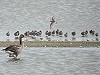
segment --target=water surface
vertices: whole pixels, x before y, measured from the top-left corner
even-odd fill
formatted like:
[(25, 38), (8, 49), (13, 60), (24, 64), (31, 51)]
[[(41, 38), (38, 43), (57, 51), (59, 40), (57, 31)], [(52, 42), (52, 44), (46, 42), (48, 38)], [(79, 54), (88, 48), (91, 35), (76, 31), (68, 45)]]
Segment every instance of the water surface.
[[(20, 53), (19, 57), (17, 57), (21, 59), (18, 61), (11, 61), (11, 60), (4, 52), (0, 52), (0, 75), (99, 75), (100, 73), (100, 48), (51, 48), (53, 47), (47, 48), (42, 47), (38, 48), (33, 47), (29, 48), (25, 48), (21, 54)], [(0, 49), (4, 49), (2, 48), (0, 48)]]

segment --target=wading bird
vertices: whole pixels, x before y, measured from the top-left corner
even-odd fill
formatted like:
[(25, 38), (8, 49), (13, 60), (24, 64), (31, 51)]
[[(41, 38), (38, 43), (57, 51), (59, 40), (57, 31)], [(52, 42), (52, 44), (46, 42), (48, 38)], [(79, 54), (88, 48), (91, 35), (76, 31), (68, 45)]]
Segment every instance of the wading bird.
[(9, 31), (6, 33), (7, 39), (9, 41), (10, 32)]
[(17, 31), (14, 33), (15, 39), (18, 39), (19, 33), (20, 35), (19, 31)]

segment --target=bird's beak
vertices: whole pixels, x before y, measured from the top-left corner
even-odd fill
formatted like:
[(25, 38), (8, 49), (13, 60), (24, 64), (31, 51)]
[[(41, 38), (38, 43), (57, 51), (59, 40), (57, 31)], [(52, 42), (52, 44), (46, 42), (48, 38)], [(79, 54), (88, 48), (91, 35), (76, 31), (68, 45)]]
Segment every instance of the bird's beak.
[(4, 49), (0, 50), (3, 51), (4, 51)]

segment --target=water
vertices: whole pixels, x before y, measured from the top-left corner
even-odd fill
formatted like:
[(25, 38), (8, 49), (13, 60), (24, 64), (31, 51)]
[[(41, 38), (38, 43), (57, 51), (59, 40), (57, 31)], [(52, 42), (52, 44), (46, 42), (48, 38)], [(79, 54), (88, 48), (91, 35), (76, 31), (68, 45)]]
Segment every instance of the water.
[[(27, 31), (36, 30), (42, 30), (43, 32), (42, 38), (43, 36), (44, 38), (44, 33), (46, 30), (50, 30), (50, 31), (58, 29), (63, 31), (64, 33), (67, 32), (68, 32), (68, 36), (69, 40), (72, 36), (71, 37), (71, 32), (74, 31), (77, 33), (76, 36), (77, 39), (80, 39), (81, 37), (80, 33), (83, 31), (88, 30), (88, 31), (92, 29), (93, 30), (94, 30), (100, 34), (100, 0), (66, 0), (0, 0), (0, 41), (4, 41), (6, 40), (6, 36), (5, 34), (8, 30), (11, 33), (10, 40), (14, 40), (14, 35), (12, 34), (18, 30), (21, 32), (19, 33), (23, 33)], [(49, 26), (50, 24), (49, 20), (50, 21), (52, 16), (55, 16), (57, 22), (58, 23), (53, 25), (52, 29), (51, 30)], [(89, 35), (88, 37), (89, 39), (93, 38), (95, 38)]]
[[(51, 48), (53, 47), (49, 48), (50, 47), (46, 48), (42, 47), (37, 48), (33, 47), (28, 47), (23, 50), (23, 51), (19, 56), (20, 60), (18, 61), (11, 61), (11, 60), (7, 55), (6, 53), (2, 52), (0, 52), (0, 75), (99, 75), (100, 73), (100, 48)], [(0, 48), (0, 49), (4, 49), (2, 48)]]

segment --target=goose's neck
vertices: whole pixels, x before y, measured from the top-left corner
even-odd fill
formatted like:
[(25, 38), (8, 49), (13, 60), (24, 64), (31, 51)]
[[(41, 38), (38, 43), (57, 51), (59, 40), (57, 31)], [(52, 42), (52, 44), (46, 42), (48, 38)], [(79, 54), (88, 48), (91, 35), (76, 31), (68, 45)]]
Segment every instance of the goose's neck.
[(24, 47), (24, 41), (23, 43), (21, 36), (19, 39), (22, 50)]
[(19, 38), (20, 44), (21, 46), (22, 44), (22, 38), (21, 37)]

